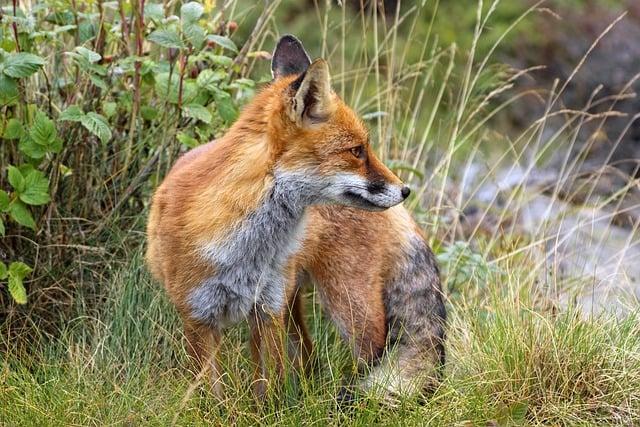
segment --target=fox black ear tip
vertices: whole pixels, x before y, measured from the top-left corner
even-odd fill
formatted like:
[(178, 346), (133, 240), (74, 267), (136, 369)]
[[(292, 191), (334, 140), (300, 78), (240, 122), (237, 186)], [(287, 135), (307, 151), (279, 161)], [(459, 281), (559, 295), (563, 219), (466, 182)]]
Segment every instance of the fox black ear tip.
[(272, 55), (271, 68), (273, 77), (275, 78), (295, 74), (299, 74), (305, 71), (311, 62), (309, 56), (305, 50), (301, 41), (292, 34), (284, 34), (278, 41)]
[(301, 46), (302, 46), (302, 44), (300, 40), (295, 36), (291, 34), (286, 34), (282, 36), (281, 36), (277, 44), (277, 46), (281, 46), (281, 45), (286, 43), (289, 44), (297, 44)]
[(278, 52), (282, 49), (299, 49), (304, 50), (304, 47), (301, 41), (295, 36), (291, 34), (286, 34), (281, 36), (276, 45), (274, 52)]

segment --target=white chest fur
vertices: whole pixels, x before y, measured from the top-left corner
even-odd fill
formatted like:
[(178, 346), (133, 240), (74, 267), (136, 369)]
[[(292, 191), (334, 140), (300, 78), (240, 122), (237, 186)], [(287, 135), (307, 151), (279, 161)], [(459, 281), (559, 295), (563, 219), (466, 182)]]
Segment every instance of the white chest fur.
[(305, 218), (305, 209), (312, 201), (306, 180), (300, 174), (278, 174), (272, 188), (258, 208), (236, 225), (223, 243), (204, 245), (202, 249), (202, 256), (215, 267), (215, 275), (204, 280), (202, 284), (191, 292), (189, 299), (193, 317), (202, 321), (218, 325), (235, 323), (245, 318), (256, 308), (265, 313), (274, 314), (279, 313), (284, 306), (287, 262), (297, 249), (304, 236)]

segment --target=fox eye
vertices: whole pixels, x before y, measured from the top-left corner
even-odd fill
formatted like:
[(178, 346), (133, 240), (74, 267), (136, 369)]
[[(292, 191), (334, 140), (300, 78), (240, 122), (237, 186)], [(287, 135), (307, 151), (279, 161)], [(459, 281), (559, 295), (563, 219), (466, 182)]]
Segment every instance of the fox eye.
[(351, 148), (350, 150), (349, 150), (352, 155), (357, 158), (360, 159), (363, 157), (364, 153), (364, 149), (362, 145)]

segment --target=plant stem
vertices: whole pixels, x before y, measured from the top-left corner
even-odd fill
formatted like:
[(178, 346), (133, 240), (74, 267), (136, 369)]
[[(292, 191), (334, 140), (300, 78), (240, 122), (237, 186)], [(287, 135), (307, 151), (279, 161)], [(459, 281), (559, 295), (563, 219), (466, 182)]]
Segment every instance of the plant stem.
[[(12, 27), (16, 44), (16, 51), (19, 52), (21, 51), (19, 42), (17, 26), (15, 19), (13, 20), (12, 24)], [(17, 8), (18, 2), (18, 0), (13, 0), (12, 5), (13, 3), (13, 12), (14, 18), (16, 17)]]
[(140, 105), (140, 96), (141, 74), (140, 75), (141, 63), (140, 59), (143, 54), (144, 10), (144, 6), (145, 0), (132, 0), (134, 16), (134, 27), (136, 43), (136, 53), (137, 57), (133, 67), (135, 68), (133, 85), (134, 87), (134, 96), (130, 121), (129, 132), (129, 136), (125, 153), (125, 161), (123, 171), (126, 171), (129, 167), (131, 160), (133, 148), (133, 141), (135, 133), (135, 128)]

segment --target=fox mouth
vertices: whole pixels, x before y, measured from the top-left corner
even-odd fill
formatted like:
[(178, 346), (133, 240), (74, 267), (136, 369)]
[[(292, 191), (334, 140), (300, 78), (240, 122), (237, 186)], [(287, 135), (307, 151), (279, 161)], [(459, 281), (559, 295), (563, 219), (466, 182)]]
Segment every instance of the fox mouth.
[(374, 203), (359, 194), (349, 190), (343, 192), (344, 196), (356, 206), (368, 210), (377, 211), (381, 211), (386, 209), (386, 207), (381, 206)]

